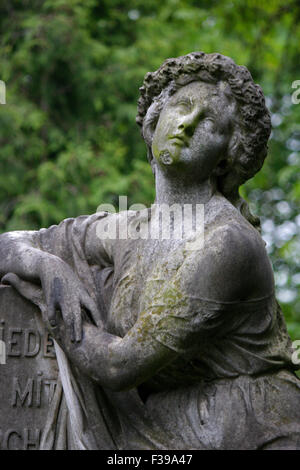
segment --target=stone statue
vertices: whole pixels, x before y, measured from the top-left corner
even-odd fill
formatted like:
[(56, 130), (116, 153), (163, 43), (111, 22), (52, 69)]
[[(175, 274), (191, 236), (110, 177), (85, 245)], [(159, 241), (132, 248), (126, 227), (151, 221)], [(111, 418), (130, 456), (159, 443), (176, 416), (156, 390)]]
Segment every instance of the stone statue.
[[(50, 406), (40, 446), (44, 449), (59, 448), (58, 437), (64, 435), (65, 448), (97, 449), (300, 449), (300, 381), (295, 374), (291, 345), (280, 308), (275, 298), (272, 269), (259, 230), (259, 220), (250, 213), (248, 205), (239, 195), (239, 186), (260, 170), (267, 153), (267, 143), (271, 129), (270, 118), (261, 88), (254, 83), (248, 70), (222, 55), (197, 52), (166, 60), (157, 71), (146, 75), (139, 100), (137, 122), (141, 127), (156, 182), (156, 200), (151, 209), (110, 214), (105, 212), (64, 220), (59, 225), (37, 231), (12, 232), (1, 235), (0, 272), (3, 284), (8, 284), (39, 307), (44, 323), (54, 338), (62, 386)], [(182, 209), (191, 207), (190, 229), (185, 229), (184, 218), (178, 223), (174, 213), (166, 224), (172, 233), (180, 228), (182, 236), (158, 237), (146, 236), (150, 229), (161, 235), (161, 221), (157, 216), (162, 206)], [(203, 227), (195, 222), (196, 207), (203, 207)], [(63, 419), (58, 419), (58, 408), (65, 410)], [(126, 236), (119, 236), (124, 227), (130, 227)]]

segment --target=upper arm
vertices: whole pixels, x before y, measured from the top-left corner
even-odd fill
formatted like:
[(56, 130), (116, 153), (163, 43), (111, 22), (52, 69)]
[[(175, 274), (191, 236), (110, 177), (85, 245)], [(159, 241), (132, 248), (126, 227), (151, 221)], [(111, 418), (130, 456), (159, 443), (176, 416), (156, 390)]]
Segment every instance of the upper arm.
[(90, 264), (97, 264), (103, 266), (113, 264), (113, 250), (115, 241), (117, 238), (117, 220), (118, 214), (98, 213), (98, 217), (96, 216), (94, 221), (89, 226), (86, 232), (86, 236), (84, 242), (87, 259)]
[(78, 344), (71, 343), (70, 341), (64, 344), (64, 349), (67, 350), (72, 360), (95, 380), (104, 386), (113, 390), (118, 391), (132, 388), (142, 383), (152, 376), (176, 357), (177, 353), (155, 339), (155, 326), (150, 312), (144, 312), (140, 317), (131, 330), (122, 338), (108, 333), (88, 323), (84, 323), (84, 333), (82, 342)]
[(231, 226), (219, 227), (212, 235), (205, 240), (205, 245), (203, 251), (199, 256), (194, 278), (194, 286), (200, 295), (202, 295), (206, 298), (222, 301), (241, 301), (253, 298), (259, 298), (268, 295), (273, 291), (274, 287), (273, 275), (271, 265), (267, 255), (263, 241), (258, 233), (247, 228), (242, 225), (237, 225)]
[(54, 225), (48, 228), (44, 228), (34, 233), (33, 240), (37, 248), (54, 255), (60, 258), (72, 266), (74, 265), (74, 257), (78, 256), (83, 259), (87, 260), (91, 264), (98, 264), (100, 266), (105, 266), (107, 257), (108, 257), (105, 244), (97, 235), (97, 227), (104, 224), (108, 213), (100, 212), (87, 216), (83, 215), (76, 218), (71, 218), (65, 219), (58, 225)]
[(112, 343), (109, 349), (110, 360), (109, 379), (108, 383), (112, 389), (119, 390), (131, 388), (137, 386), (146, 381), (154, 375), (161, 369), (165, 367), (178, 356), (178, 352), (157, 340), (156, 333), (156, 328), (151, 317), (151, 312), (144, 312), (140, 317), (135, 325), (125, 336), (117, 342)]

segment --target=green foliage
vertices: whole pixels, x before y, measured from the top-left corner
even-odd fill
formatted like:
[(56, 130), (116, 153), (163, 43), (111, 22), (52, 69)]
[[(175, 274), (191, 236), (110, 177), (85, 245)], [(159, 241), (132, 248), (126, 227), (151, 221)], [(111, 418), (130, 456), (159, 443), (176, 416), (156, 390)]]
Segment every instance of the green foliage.
[(242, 193), (250, 202), (254, 211), (261, 216), (264, 235), (276, 274), (277, 291), (287, 319), (289, 330), (294, 338), (300, 338), (300, 303), (298, 266), (300, 261), (299, 220), (298, 212), (300, 196), (300, 105), (291, 104), (292, 82), (300, 79), (299, 55), (300, 29), (300, 6), (298, 0), (231, 0), (167, 0), (163, 2), (134, 0), (84, 0), (2, 0), (0, 7), (1, 49), (1, 79), (7, 83), (7, 105), (0, 105), (0, 230), (33, 229), (57, 223), (64, 218), (94, 212), (101, 203), (118, 204), (118, 195), (128, 195), (129, 203), (151, 204), (154, 197), (153, 177), (146, 158), (146, 151), (135, 122), (138, 89), (146, 72), (157, 68), (165, 58), (199, 50), (218, 52), (231, 56), (238, 63), (247, 65), (268, 96), (274, 126), (268, 158), (261, 172), (242, 188)]

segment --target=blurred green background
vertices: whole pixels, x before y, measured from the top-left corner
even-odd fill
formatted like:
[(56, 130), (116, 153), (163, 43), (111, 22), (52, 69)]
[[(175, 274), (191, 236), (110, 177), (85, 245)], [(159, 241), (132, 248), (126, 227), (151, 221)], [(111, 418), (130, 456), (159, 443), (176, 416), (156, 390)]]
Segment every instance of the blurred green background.
[(7, 86), (6, 105), (0, 105), (0, 231), (38, 228), (57, 223), (64, 218), (95, 212), (100, 203), (111, 203), (118, 206), (118, 195), (128, 195), (128, 203), (152, 204), (154, 195), (154, 185), (144, 145), (135, 122), (138, 89), (146, 72), (155, 70), (165, 59), (193, 51), (220, 52), (249, 68), (255, 81), (263, 87), (272, 116), (273, 129), (268, 158), (261, 172), (240, 190), (250, 203), (254, 212), (261, 217), (263, 233), (275, 272), (277, 295), (287, 319), (289, 331), (294, 339), (300, 339), (300, 272), (299, 208), (300, 192), (300, 105), (292, 104), (293, 82), (300, 79), (300, 0), (244, 0), (232, 1), (198, 0), (1, 0), (0, 9), (1, 46), (0, 77)]

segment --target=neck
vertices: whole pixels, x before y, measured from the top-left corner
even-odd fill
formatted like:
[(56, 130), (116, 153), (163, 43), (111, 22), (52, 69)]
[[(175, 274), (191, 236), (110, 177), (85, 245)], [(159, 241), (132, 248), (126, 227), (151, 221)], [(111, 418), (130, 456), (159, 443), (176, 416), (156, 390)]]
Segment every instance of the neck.
[(175, 204), (190, 204), (194, 205), (199, 204), (204, 204), (209, 201), (216, 191), (215, 183), (210, 179), (201, 182), (189, 180), (189, 181), (177, 175), (175, 176), (171, 176), (159, 169), (157, 169), (155, 178), (156, 192), (155, 204), (166, 204), (170, 205)]

